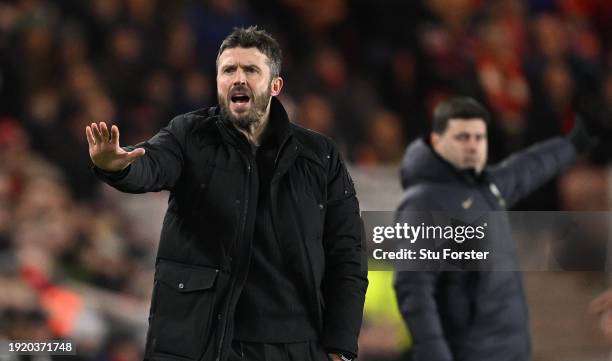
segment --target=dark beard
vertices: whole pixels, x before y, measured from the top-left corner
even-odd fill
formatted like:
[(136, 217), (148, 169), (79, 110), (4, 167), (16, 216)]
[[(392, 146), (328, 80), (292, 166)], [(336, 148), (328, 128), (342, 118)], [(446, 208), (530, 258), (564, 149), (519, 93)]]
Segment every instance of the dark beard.
[(237, 128), (248, 131), (250, 130), (252, 126), (258, 127), (261, 120), (266, 111), (268, 105), (271, 97), (271, 90), (267, 89), (266, 93), (259, 95), (253, 95), (252, 102), (253, 100), (252, 106), (246, 114), (237, 117), (230, 111), (228, 101), (226, 98), (218, 94), (218, 103), (220, 107), (220, 115), (231, 121)]

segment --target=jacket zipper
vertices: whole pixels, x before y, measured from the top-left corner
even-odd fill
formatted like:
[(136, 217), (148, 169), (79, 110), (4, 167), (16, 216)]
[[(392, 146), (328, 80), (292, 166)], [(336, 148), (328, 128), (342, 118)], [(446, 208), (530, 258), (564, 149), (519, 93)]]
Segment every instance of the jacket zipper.
[[(248, 212), (249, 196), (251, 184), (251, 174), (252, 166), (250, 160), (238, 147), (237, 150), (247, 165), (247, 170), (246, 183), (247, 183), (243, 205), (243, 211), (241, 217), (242, 220), (240, 234), (243, 241), (246, 235), (244, 234), (248, 217)], [(223, 353), (226, 332), (230, 326), (229, 323), (232, 306), (233, 299), (235, 292), (236, 282), (238, 278), (237, 274), (232, 279), (230, 286), (227, 311), (226, 313), (221, 335), (219, 341), (216, 360), (220, 360)], [(239, 242), (236, 242), (232, 247), (229, 253), (231, 253)], [(222, 125), (221, 128), (225, 128)]]

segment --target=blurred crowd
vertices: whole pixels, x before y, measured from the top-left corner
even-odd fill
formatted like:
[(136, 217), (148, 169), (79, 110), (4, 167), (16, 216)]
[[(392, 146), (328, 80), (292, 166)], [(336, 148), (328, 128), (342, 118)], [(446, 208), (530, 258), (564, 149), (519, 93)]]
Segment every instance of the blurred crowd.
[[(0, 4), (0, 339), (75, 338), (83, 359), (130, 361), (141, 358), (152, 279), (157, 228), (150, 226), (145, 206), (125, 207), (132, 202), (101, 186), (91, 172), (84, 127), (95, 120), (119, 125), (123, 146), (150, 138), (175, 115), (216, 103), (215, 60), (220, 41), (236, 26), (258, 24), (278, 38), (284, 51), (282, 75), (286, 83), (281, 98), (295, 122), (333, 137), (350, 163), (359, 166), (398, 165), (407, 143), (427, 130), (430, 113), (437, 101), (454, 94), (473, 96), (488, 106), (494, 118), (490, 131), (490, 158), (495, 161), (538, 140), (562, 134), (572, 128), (575, 114), (580, 113), (611, 129), (612, 112), (612, 2), (605, 0), (443, 0), (413, 1), (324, 0), (172, 0), (12, 0)], [(612, 158), (610, 147), (602, 143), (563, 184), (552, 183), (521, 205), (522, 209), (556, 209), (566, 204), (558, 195), (589, 180), (598, 188), (586, 187), (598, 208), (607, 185), (603, 169)]]

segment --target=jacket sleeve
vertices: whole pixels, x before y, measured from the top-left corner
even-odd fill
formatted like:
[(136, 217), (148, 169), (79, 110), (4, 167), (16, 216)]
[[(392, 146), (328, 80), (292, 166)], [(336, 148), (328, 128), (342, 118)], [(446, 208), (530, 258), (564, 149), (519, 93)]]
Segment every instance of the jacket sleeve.
[(149, 140), (133, 146), (123, 147), (128, 151), (138, 148), (145, 148), (145, 155), (137, 159), (124, 170), (117, 172), (108, 172), (94, 166), (93, 171), (101, 180), (121, 191), (129, 193), (142, 193), (154, 191), (169, 190), (174, 187), (181, 174), (184, 154), (184, 139), (182, 127), (184, 127), (183, 116), (178, 116)]
[(497, 166), (492, 167), (489, 171), (493, 181), (500, 191), (507, 203), (507, 207), (510, 207), (524, 197), (571, 165), (576, 160), (576, 152), (575, 148), (570, 141), (562, 137), (557, 137), (534, 145), (523, 151), (517, 153), (509, 157)]
[(322, 289), (325, 305), (323, 320), (322, 346), (326, 349), (347, 352), (356, 356), (358, 349), (357, 342), (362, 321), (365, 296), (367, 285), (367, 262), (363, 260), (362, 249), (362, 224), (359, 212), (359, 206), (352, 180), (334, 146), (329, 157), (329, 164), (327, 184), (327, 200), (323, 239), (326, 265), (322, 285)]
[[(414, 361), (450, 361), (454, 359), (443, 329), (435, 297), (436, 290), (440, 276), (440, 271), (420, 270), (396, 272), (394, 286), (400, 312), (410, 332), (413, 344), (411, 352)], [(406, 222), (410, 224), (420, 224), (422, 219), (415, 221), (412, 217), (420, 218), (422, 210), (427, 209), (427, 205), (412, 201), (405, 198), (398, 210), (396, 220), (398, 222)]]

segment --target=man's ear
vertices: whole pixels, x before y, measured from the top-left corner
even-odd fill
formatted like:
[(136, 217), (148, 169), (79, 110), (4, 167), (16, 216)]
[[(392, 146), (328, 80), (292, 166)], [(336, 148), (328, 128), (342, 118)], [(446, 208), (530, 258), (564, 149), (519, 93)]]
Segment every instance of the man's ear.
[(275, 96), (279, 95), (283, 86), (284, 82), (282, 78), (281, 77), (277, 77), (271, 81), (271, 96)]
[(431, 133), (430, 134), (430, 141), (431, 145), (435, 147), (438, 143), (440, 139), (440, 135), (437, 133), (433, 132)]

